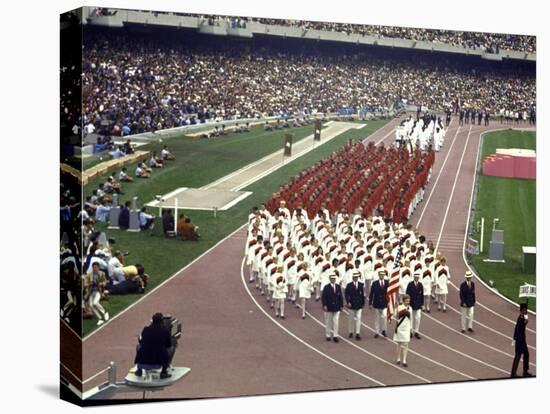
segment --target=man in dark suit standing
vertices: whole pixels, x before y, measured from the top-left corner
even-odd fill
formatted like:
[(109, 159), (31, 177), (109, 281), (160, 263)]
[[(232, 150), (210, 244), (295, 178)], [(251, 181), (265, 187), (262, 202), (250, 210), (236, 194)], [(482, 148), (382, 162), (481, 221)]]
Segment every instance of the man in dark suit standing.
[(336, 283), (337, 275), (333, 273), (329, 276), (330, 283), (324, 286), (322, 293), (322, 303), (325, 314), (325, 335), (327, 341), (333, 340), (335, 342), (339, 342), (338, 336), (339, 318), (340, 312), (343, 307), (343, 296), (341, 286)]
[(369, 309), (374, 308), (375, 320), (374, 322), (375, 326), (375, 333), (374, 337), (378, 339), (380, 332), (385, 338), (386, 334), (386, 315), (384, 315), (384, 311), (387, 307), (387, 300), (386, 296), (388, 283), (385, 279), (387, 272), (384, 268), (378, 272), (379, 280), (372, 281), (369, 297)]
[(413, 281), (409, 282), (406, 290), (406, 294), (410, 296), (410, 306), (412, 310), (411, 315), (412, 332), (411, 335), (418, 339), (422, 339), (419, 334), (419, 329), (422, 311), (422, 308), (424, 304), (424, 299), (423, 286), (420, 282), (420, 273), (414, 273)]
[(162, 370), (160, 376), (161, 379), (168, 378), (172, 375), (167, 372), (170, 362), (169, 349), (172, 345), (171, 336), (169, 330), (163, 323), (163, 317), (162, 313), (154, 313), (151, 324), (143, 329), (139, 342), (140, 345), (136, 355), (135, 362), (138, 366), (135, 376), (142, 376), (142, 365), (162, 366)]
[(473, 332), (472, 328), (474, 315), (474, 308), (476, 300), (475, 297), (475, 285), (472, 280), (473, 274), (468, 270), (465, 274), (465, 281), (461, 283), (459, 293), (460, 298), (461, 314), (461, 332), (465, 333), (467, 327), (469, 332)]
[(365, 304), (365, 295), (364, 284), (359, 281), (360, 272), (356, 269), (352, 275), (352, 281), (345, 287), (345, 299), (348, 310), (348, 327), (349, 337), (352, 338), (354, 334), (357, 340), (361, 340), (360, 334), (362, 310)]
[(513, 378), (517, 377), (517, 370), (520, 360), (523, 354), (523, 377), (530, 377), (533, 375), (529, 373), (529, 353), (526, 341), (526, 326), (528, 323), (528, 319), (527, 304), (523, 302), (520, 306), (520, 314), (518, 317), (514, 332), (512, 345), (515, 346), (515, 357), (513, 361), (511, 376)]

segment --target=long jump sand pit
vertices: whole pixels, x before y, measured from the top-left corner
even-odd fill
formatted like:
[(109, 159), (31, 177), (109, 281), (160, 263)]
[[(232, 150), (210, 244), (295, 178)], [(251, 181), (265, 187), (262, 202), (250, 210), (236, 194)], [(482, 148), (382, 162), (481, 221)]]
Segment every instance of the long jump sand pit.
[(178, 208), (189, 210), (218, 210), (222, 211), (230, 208), (253, 193), (244, 191), (234, 191), (210, 189), (202, 189), (182, 187), (151, 202), (146, 205), (151, 207)]

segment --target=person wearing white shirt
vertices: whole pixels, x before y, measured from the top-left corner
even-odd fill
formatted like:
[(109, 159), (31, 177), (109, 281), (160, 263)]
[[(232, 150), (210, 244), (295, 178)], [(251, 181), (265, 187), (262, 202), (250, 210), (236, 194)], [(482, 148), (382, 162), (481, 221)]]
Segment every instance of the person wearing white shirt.
[(311, 298), (311, 294), (314, 288), (313, 285), (313, 279), (311, 274), (308, 269), (308, 266), (303, 266), (299, 273), (296, 281), (295, 290), (297, 291), (299, 304), (302, 310), (302, 319), (305, 319), (306, 315), (306, 304), (307, 300)]
[(430, 313), (430, 303), (432, 287), (433, 282), (432, 277), (432, 273), (430, 269), (425, 269), (422, 275), (422, 277), (421, 281), (423, 286), (424, 302), (424, 310), (428, 313)]
[(113, 281), (113, 286), (125, 280), (124, 273), (122, 269), (124, 266), (124, 257), (120, 251), (116, 251), (114, 256), (108, 261), (108, 270), (109, 276)]
[(273, 299), (275, 302), (275, 307), (276, 317), (281, 317), (281, 319), (285, 319), (284, 312), (285, 300), (287, 296), (288, 288), (287, 280), (285, 278), (283, 274), (283, 267), (277, 267), (276, 270), (272, 276), (273, 282)]
[(164, 145), (162, 150), (161, 151), (161, 156), (162, 160), (174, 160), (175, 158), (170, 152), (167, 147), (168, 146)]
[(133, 180), (133, 178), (127, 174), (127, 168), (125, 167), (123, 167), (119, 173), (119, 181), (132, 182)]
[(139, 214), (139, 221), (141, 230), (153, 229), (154, 225), (154, 220), (155, 216), (151, 214), (147, 213), (147, 209), (144, 205), (141, 210)]
[(398, 306), (396, 314), (397, 313), (395, 333), (393, 339), (397, 345), (397, 365), (402, 365), (403, 367), (407, 367), (407, 358), (408, 348), (411, 336), (411, 318), (410, 297), (406, 294), (403, 298), (403, 303)]
[(104, 200), (102, 204), (101, 204), (96, 208), (95, 215), (95, 219), (96, 221), (107, 222), (109, 219), (109, 215), (111, 208), (112, 207), (108, 205), (108, 201)]
[(446, 312), (446, 306), (448, 291), (448, 286), (451, 277), (448, 266), (446, 264), (446, 258), (441, 256), (440, 264), (437, 268), (436, 272), (437, 276), (436, 281), (436, 286), (435, 293), (437, 298), (438, 304), (438, 310), (443, 310), (441, 311)]

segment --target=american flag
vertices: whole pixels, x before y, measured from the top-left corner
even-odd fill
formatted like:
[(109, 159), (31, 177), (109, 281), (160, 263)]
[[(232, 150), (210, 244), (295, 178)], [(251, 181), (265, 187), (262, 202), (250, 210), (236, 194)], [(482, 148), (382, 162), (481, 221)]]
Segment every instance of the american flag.
[(387, 319), (391, 320), (397, 305), (396, 301), (396, 297), (399, 289), (401, 260), (402, 250), (402, 239), (400, 239), (398, 250), (394, 262), (394, 266), (391, 272), (387, 291), (386, 295), (387, 303)]

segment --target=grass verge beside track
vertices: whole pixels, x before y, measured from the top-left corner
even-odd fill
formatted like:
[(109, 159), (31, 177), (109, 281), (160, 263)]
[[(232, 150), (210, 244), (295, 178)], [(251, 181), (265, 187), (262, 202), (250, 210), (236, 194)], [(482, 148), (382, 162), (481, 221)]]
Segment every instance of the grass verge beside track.
[[(469, 256), (470, 262), (484, 281), (493, 280), (495, 289), (517, 303), (518, 297), (519, 286), (524, 283), (536, 284), (536, 273), (523, 273), (521, 266), (522, 258), (522, 246), (536, 246), (536, 180), (530, 180), (484, 176), (480, 174), (478, 178), (477, 201), (474, 212), (473, 223), (477, 223), (483, 216), (485, 220), (484, 243), (484, 253), (477, 256)], [(483, 137), (482, 148), (479, 170), (481, 172), (483, 159), (488, 155), (496, 152), (496, 148), (511, 148), (536, 149), (536, 137), (535, 132), (507, 130), (489, 133)], [(505, 263), (488, 263), (483, 260), (488, 258), (489, 242), (491, 238), (493, 218), (499, 218), (498, 228), (504, 230), (505, 254)], [(536, 300), (530, 298), (528, 307), (532, 310), (536, 310)], [(474, 227), (473, 237), (479, 241), (480, 235)]]
[[(127, 263), (141, 263), (152, 277), (147, 290), (154, 288), (240, 226), (245, 223), (252, 207), (267, 200), (269, 196), (298, 173), (342, 147), (350, 139), (363, 139), (385, 125), (389, 120), (369, 121), (365, 128), (349, 130), (318, 147), (242, 190), (254, 193), (227, 211), (218, 212), (216, 219), (211, 211), (187, 211), (194, 224), (198, 225), (201, 238), (199, 242), (184, 242), (174, 239), (167, 239), (160, 235), (161, 222), (157, 220), (154, 232), (133, 233), (115, 230), (106, 230), (106, 224), (96, 224), (96, 230), (104, 230), (117, 240), (113, 248), (132, 252), (127, 258)], [(253, 129), (250, 133), (236, 134), (214, 140), (189, 141), (176, 138), (148, 145), (147, 149), (159, 150), (165, 142), (177, 159), (164, 168), (154, 171), (151, 179), (123, 184), (122, 202), (136, 195), (143, 204), (153, 199), (155, 194), (164, 194), (180, 187), (198, 188), (216, 180), (258, 159), (282, 148), (284, 131), (268, 132)], [(112, 317), (137, 300), (141, 295), (112, 296), (105, 305)], [(295, 141), (313, 133), (313, 126), (290, 129), (295, 135)], [(84, 320), (83, 335), (87, 335), (95, 329), (96, 319)], [(105, 176), (88, 184), (85, 189), (86, 196), (101, 182), (106, 180)], [(133, 174), (136, 165), (130, 165), (127, 170)], [(159, 210), (150, 209), (155, 215)]]

